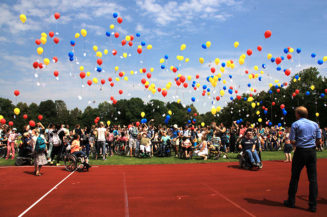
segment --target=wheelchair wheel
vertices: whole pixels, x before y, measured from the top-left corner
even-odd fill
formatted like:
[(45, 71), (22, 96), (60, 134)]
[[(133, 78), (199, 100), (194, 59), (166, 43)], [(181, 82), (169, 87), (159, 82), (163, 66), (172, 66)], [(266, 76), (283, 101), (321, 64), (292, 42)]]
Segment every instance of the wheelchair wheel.
[(77, 160), (75, 156), (70, 154), (68, 156), (67, 154), (64, 158), (64, 164), (67, 171), (71, 172), (75, 171), (78, 167), (77, 166)]
[(7, 154), (7, 147), (6, 149), (3, 145), (3, 147), (0, 147), (0, 159), (3, 158), (5, 158)]

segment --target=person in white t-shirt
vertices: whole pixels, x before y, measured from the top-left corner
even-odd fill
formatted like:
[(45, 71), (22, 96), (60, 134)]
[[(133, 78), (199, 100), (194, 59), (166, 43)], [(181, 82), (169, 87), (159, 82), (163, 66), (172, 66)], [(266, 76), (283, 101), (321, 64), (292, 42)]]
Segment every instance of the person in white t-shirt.
[(106, 137), (106, 129), (103, 122), (100, 122), (100, 126), (96, 131), (97, 135), (96, 152), (96, 161), (100, 153), (100, 148), (102, 148), (102, 152), (103, 160), (106, 160), (106, 149), (105, 145)]

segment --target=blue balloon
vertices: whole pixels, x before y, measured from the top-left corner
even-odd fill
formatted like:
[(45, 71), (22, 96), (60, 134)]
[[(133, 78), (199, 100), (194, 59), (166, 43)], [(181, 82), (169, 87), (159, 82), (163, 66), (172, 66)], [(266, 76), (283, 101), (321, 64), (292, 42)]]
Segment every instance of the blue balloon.
[(247, 83), (249, 84), (246, 86), (251, 87), (251, 83)]
[(316, 62), (320, 65), (324, 64), (323, 63), (323, 59), (322, 61), (321, 59)]
[(221, 81), (221, 78), (218, 78), (218, 81)]
[(269, 122), (269, 126), (273, 125), (272, 124), (272, 122)]
[(227, 66), (226, 65), (224, 61), (221, 65), (223, 67)]
[(191, 122), (191, 120), (188, 120), (189, 125)]
[(69, 57), (73, 57), (74, 55), (74, 54), (71, 50), (68, 54)]
[(267, 110), (264, 110), (264, 111), (265, 116), (268, 112)]
[(229, 75), (229, 78), (232, 79), (232, 75)]
[(243, 101), (247, 101), (247, 98), (246, 97), (242, 98), (245, 100)]
[(315, 58), (316, 56), (315, 52), (314, 54), (313, 52), (311, 55), (312, 58)]
[(223, 86), (223, 89), (226, 90), (227, 89), (226, 86)]
[(70, 43), (73, 47), (75, 45), (75, 41), (73, 40), (71, 40)]
[(146, 44), (143, 40), (141, 43), (142, 46), (145, 46)]
[(262, 68), (266, 69), (266, 64), (262, 64)]
[(229, 89), (228, 92), (229, 94), (233, 94), (233, 90), (231, 89)]
[(272, 90), (269, 90), (269, 94), (272, 94), (273, 93)]
[(206, 79), (208, 83), (209, 82), (210, 76), (209, 75)]
[(168, 119), (171, 119), (171, 117), (172, 116), (168, 115), (167, 114), (166, 119), (170, 120)]
[(289, 52), (288, 48), (285, 48), (284, 51), (285, 55), (286, 54)]
[(96, 70), (99, 72), (103, 71), (102, 70), (102, 68), (98, 66)]
[(191, 108), (188, 108), (187, 111), (189, 113), (192, 111)]
[(202, 48), (205, 49), (207, 48), (206, 44), (202, 44)]
[(276, 69), (278, 71), (280, 71), (282, 69), (279, 65)]
[(238, 124), (241, 122), (238, 120), (235, 122)]
[(207, 85), (203, 85), (203, 86), (204, 91), (207, 87)]
[(260, 81), (262, 81), (262, 77), (261, 76), (257, 79)]
[(191, 98), (192, 102), (195, 102), (196, 98), (194, 97)]
[(243, 122), (243, 119), (241, 117), (240, 122)]
[(74, 61), (74, 57), (70, 57), (70, 61)]
[(320, 97), (323, 98), (325, 97), (325, 94), (323, 93), (321, 93)]
[(165, 69), (165, 65), (161, 65), (161, 69)]
[(118, 17), (118, 13), (114, 12), (113, 14), (113, 18), (117, 18)]
[(281, 88), (285, 87), (283, 86), (285, 85), (281, 84)]
[(278, 89), (278, 85), (276, 83), (275, 88)]
[(310, 91), (306, 91), (306, 94), (307, 96), (310, 95)]
[(287, 115), (287, 111), (285, 109), (283, 112), (284, 117), (285, 116)]
[(168, 59), (168, 55), (166, 55), (163, 57), (167, 60)]
[(111, 35), (111, 33), (107, 31), (106, 34), (107, 37), (110, 37)]
[(298, 80), (299, 79), (299, 75), (295, 75), (295, 78)]
[(142, 35), (140, 33), (136, 33), (136, 37), (140, 37)]
[(284, 58), (285, 57), (281, 56), (281, 59), (284, 60)]
[(301, 48), (297, 48), (296, 52), (299, 54), (300, 52), (301, 54)]
[(196, 122), (196, 119), (194, 117), (193, 122)]
[(210, 88), (207, 88), (207, 92), (210, 92)]
[(281, 127), (283, 125), (280, 123), (278, 123), (278, 127)]
[(231, 102), (234, 98), (232, 97), (230, 97)]
[(271, 58), (271, 62), (275, 62), (275, 58)]

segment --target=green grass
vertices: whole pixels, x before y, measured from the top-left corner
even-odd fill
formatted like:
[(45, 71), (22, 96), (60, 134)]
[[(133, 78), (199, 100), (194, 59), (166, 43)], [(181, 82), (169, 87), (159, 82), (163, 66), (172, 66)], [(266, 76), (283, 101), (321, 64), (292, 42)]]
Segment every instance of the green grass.
[[(90, 162), (91, 165), (125, 165), (158, 164), (171, 164), (194, 163), (212, 163), (227, 162), (231, 162), (238, 161), (237, 156), (238, 155), (234, 153), (228, 153), (229, 159), (225, 159), (221, 158), (218, 160), (210, 160), (204, 161), (198, 158), (194, 158), (191, 160), (187, 160), (179, 159), (175, 157), (169, 157), (161, 158), (157, 157), (149, 158), (133, 158), (121, 156), (115, 156), (111, 157), (104, 161), (102, 160), (95, 160), (91, 159)], [(268, 151), (262, 153), (263, 161), (272, 160), (284, 160), (284, 153), (281, 151), (272, 152)], [(11, 160), (0, 159), (0, 166), (9, 166), (14, 165), (15, 161)], [(322, 152), (317, 152), (317, 158), (327, 158), (327, 151)]]

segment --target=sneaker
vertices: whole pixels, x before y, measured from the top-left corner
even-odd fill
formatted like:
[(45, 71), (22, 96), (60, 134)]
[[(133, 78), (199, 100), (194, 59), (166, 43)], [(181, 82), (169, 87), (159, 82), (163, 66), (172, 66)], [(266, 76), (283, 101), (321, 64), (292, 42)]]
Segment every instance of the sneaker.
[(289, 200), (285, 200), (283, 204), (285, 204), (283, 205), (289, 208), (295, 208), (295, 204), (291, 203)]
[(259, 168), (262, 169), (263, 167), (263, 165), (261, 161), (259, 164)]

